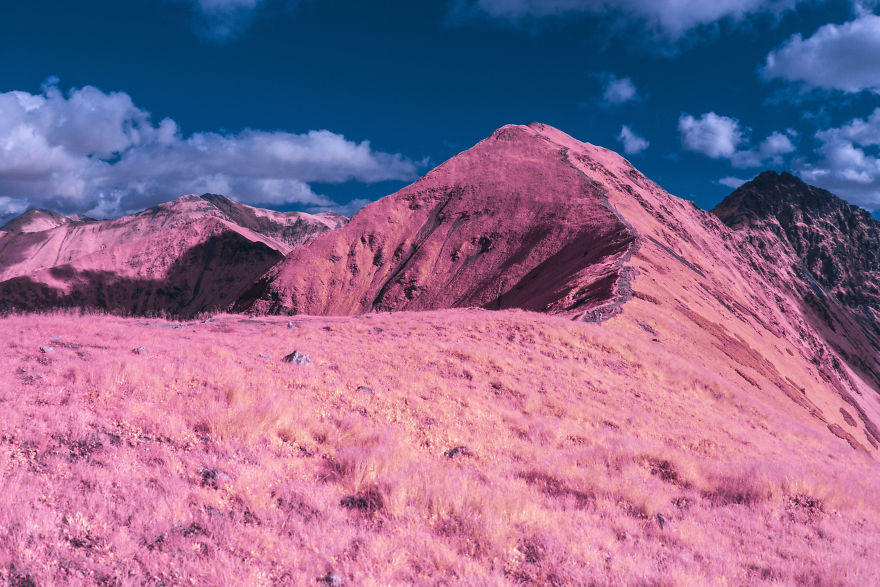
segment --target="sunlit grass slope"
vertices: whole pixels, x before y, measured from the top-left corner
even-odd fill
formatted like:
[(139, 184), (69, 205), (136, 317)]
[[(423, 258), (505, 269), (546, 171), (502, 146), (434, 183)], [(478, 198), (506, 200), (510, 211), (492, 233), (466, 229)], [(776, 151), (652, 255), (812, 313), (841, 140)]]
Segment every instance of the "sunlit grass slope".
[[(655, 585), (792, 583), (865, 585), (880, 582), (877, 463), (816, 425), (805, 410), (789, 409), (723, 368), (643, 332), (516, 311), (461, 310), (338, 318), (247, 318), (228, 316), (183, 326), (158, 320), (73, 315), (13, 316), (0, 321), (0, 548), (0, 584), (204, 584), (439, 584)], [(305, 367), (281, 360), (296, 349), (312, 357)]]

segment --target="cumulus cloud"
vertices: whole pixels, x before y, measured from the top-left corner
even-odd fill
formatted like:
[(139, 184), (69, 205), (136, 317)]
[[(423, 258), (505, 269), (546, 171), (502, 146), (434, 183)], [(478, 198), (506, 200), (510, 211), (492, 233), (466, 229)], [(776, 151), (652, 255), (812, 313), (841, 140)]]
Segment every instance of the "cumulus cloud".
[(67, 213), (84, 213), (95, 216), (110, 216), (137, 210), (189, 193), (219, 192), (244, 202), (262, 205), (300, 204), (306, 206), (333, 206), (331, 200), (312, 191), (309, 183), (377, 182), (387, 180), (409, 180), (415, 177), (418, 165), (400, 155), (372, 150), (369, 141), (356, 142), (324, 129), (299, 134), (248, 129), (238, 133), (200, 132), (184, 137), (175, 121), (166, 118), (157, 123), (124, 92), (106, 93), (94, 87), (75, 88), (65, 95), (51, 80), (39, 94), (14, 91), (0, 94), (0, 219), (30, 207), (48, 207)]
[(697, 118), (685, 113), (680, 117), (678, 127), (681, 137), (682, 145), (685, 149), (701, 153), (713, 158), (730, 158), (736, 153), (738, 145), (743, 141), (743, 135), (737, 120), (729, 117), (718, 115), (712, 111)]
[(819, 145), (816, 151), (818, 159), (812, 162), (802, 162), (795, 168), (802, 178), (809, 183), (825, 188), (855, 204), (872, 211), (880, 208), (880, 121), (880, 107), (867, 117), (854, 119), (841, 126), (818, 131), (815, 136)]
[(603, 100), (608, 104), (621, 104), (636, 99), (637, 92), (636, 87), (631, 78), (627, 77), (619, 78), (611, 74), (604, 76), (603, 82)]
[(768, 162), (774, 165), (782, 164), (783, 156), (795, 152), (796, 148), (791, 139), (798, 134), (792, 129), (788, 129), (785, 134), (776, 130), (764, 140), (757, 148), (737, 151), (731, 157), (732, 164), (736, 167), (743, 168), (758, 167)]
[(740, 148), (748, 142), (748, 129), (743, 129), (737, 119), (708, 112), (697, 118), (686, 113), (680, 117), (678, 126), (683, 148), (717, 159), (728, 159), (734, 167), (744, 168), (757, 167), (770, 163), (776, 165), (782, 164), (783, 156), (796, 152), (796, 148), (792, 141), (798, 134), (792, 129), (787, 129), (784, 133), (775, 131), (767, 137), (755, 148)]
[(801, 82), (811, 87), (840, 90), (847, 92), (859, 92), (865, 90), (880, 91), (880, 16), (864, 13), (853, 21), (841, 25), (829, 24), (822, 27), (813, 35), (805, 39), (800, 34), (796, 34), (767, 56), (763, 73), (766, 78), (778, 78), (794, 82)]
[(623, 125), (617, 139), (623, 143), (625, 154), (637, 154), (647, 149), (650, 144), (648, 140), (632, 131), (630, 127), (626, 125)]
[(526, 19), (581, 14), (606, 15), (610, 13), (639, 21), (669, 39), (678, 39), (691, 30), (704, 25), (710, 25), (725, 19), (738, 21), (757, 13), (778, 13), (794, 7), (802, 0), (582, 0), (458, 0), (458, 12), (480, 13), (489, 16), (516, 22)]

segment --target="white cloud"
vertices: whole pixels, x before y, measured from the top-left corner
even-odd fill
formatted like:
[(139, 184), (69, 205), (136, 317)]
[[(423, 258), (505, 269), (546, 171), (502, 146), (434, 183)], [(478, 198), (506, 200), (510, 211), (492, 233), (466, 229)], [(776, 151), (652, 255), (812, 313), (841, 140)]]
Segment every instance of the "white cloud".
[(841, 90), (847, 92), (858, 92), (864, 90), (880, 92), (880, 16), (864, 13), (853, 21), (841, 25), (827, 24), (806, 40), (799, 33), (793, 36), (777, 49), (768, 55), (763, 71), (766, 78), (780, 78), (788, 81), (801, 82), (812, 87)]
[(622, 142), (624, 146), (624, 150), (626, 154), (637, 154), (647, 149), (650, 144), (648, 140), (632, 131), (630, 127), (626, 125), (623, 125), (617, 139)]
[(183, 137), (177, 124), (169, 118), (154, 124), (147, 111), (135, 105), (127, 93), (107, 93), (90, 86), (64, 94), (51, 82), (38, 94), (23, 92), (0, 93), (0, 218), (28, 206), (54, 208), (64, 212), (78, 212), (106, 216), (135, 211), (187, 193), (219, 192), (247, 203), (272, 205), (296, 203), (332, 207), (332, 201), (312, 191), (309, 183), (371, 182), (414, 179), (418, 165), (400, 155), (372, 150), (369, 141), (355, 142), (324, 129), (301, 134), (247, 130), (234, 134), (202, 132)]
[(606, 75), (603, 84), (603, 98), (606, 103), (611, 104), (621, 104), (635, 99), (637, 92), (635, 85), (630, 77), (618, 78), (613, 75)]
[(795, 7), (801, 0), (582, 0), (458, 0), (458, 12), (474, 12), (511, 21), (519, 21), (524, 19), (570, 15), (580, 13), (602, 15), (613, 14), (640, 21), (666, 38), (678, 39), (692, 29), (727, 19), (738, 21), (757, 13), (778, 13)]
[(796, 137), (797, 133), (792, 129), (788, 129), (785, 134), (775, 131), (764, 140), (757, 149), (742, 150), (734, 153), (731, 157), (731, 161), (734, 166), (741, 168), (758, 167), (768, 162), (774, 165), (782, 164), (782, 156), (795, 152), (796, 148), (790, 137)]
[(699, 119), (687, 114), (681, 115), (678, 126), (681, 137), (682, 144), (685, 149), (701, 153), (713, 158), (730, 158), (736, 153), (738, 145), (743, 141), (743, 134), (736, 119), (717, 115), (713, 111), (702, 115)]
[(796, 169), (803, 179), (809, 183), (825, 188), (855, 204), (870, 210), (880, 209), (880, 125), (880, 108), (876, 108), (871, 115), (866, 118), (855, 119), (844, 125), (823, 130), (815, 133), (820, 146), (816, 149), (819, 159), (813, 162), (802, 162)]
[(784, 133), (775, 131), (761, 142), (757, 148), (740, 148), (743, 144), (748, 143), (748, 129), (743, 129), (737, 119), (719, 115), (710, 111), (697, 118), (687, 114), (681, 115), (678, 126), (683, 148), (717, 159), (728, 159), (734, 167), (743, 168), (757, 167), (770, 163), (774, 165), (782, 164), (783, 156), (796, 152), (796, 148), (792, 141), (797, 135), (796, 131), (788, 128)]
[(722, 178), (718, 180), (718, 183), (727, 187), (734, 189), (738, 188), (749, 181), (749, 180), (736, 177), (728, 176)]

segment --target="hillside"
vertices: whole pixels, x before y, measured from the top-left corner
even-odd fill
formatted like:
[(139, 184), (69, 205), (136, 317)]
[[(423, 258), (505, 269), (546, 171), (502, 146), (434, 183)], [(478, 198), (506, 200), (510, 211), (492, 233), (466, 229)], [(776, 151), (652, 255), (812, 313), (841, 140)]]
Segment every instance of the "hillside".
[(345, 227), (331, 236), (323, 235), (305, 247), (290, 254), (235, 305), (235, 310), (276, 313), (337, 314), (477, 306), (596, 315), (614, 311), (627, 278), (622, 266), (631, 253), (636, 235), (608, 204), (605, 194), (585, 175), (574, 170), (566, 147), (552, 140), (552, 130), (539, 124), (526, 127), (509, 125), (445, 163), (402, 191), (365, 207)]
[[(233, 307), (238, 311), (304, 314), (352, 314), (382, 310), (421, 310), (468, 306), (538, 310), (586, 320), (605, 320), (625, 309), (619, 321), (638, 325), (662, 341), (666, 331), (682, 332), (697, 343), (695, 352), (711, 355), (729, 377), (767, 393), (786, 397), (831, 434), (861, 450), (874, 453), (880, 445), (880, 410), (873, 371), (862, 367), (876, 361), (864, 345), (849, 346), (847, 354), (806, 309), (802, 294), (805, 282), (796, 272), (781, 273), (763, 261), (758, 248), (719, 221), (717, 217), (663, 191), (615, 153), (576, 140), (547, 125), (506, 126), (471, 149), (451, 159), (414, 184), (361, 210), (344, 228), (323, 235), (288, 255)], [(855, 412), (858, 424), (853, 428), (841, 410)]]
[[(504, 127), (397, 193), (369, 205), (342, 227), (307, 237), (284, 256), (269, 244), (290, 237), (271, 214), (241, 210), (218, 196), (189, 196), (132, 217), (158, 229), (113, 248), (124, 261), (144, 250), (183, 289), (159, 289), (155, 283), (114, 289), (118, 274), (90, 283), (95, 296), (113, 293), (137, 308), (173, 308), (181, 316), (221, 299), (240, 314), (186, 323), (85, 314), (11, 314), (0, 323), (11, 366), (0, 374), (0, 466), (8, 502), (0, 518), (0, 580), (126, 583), (218, 583), (231, 576), (243, 584), (773, 584), (860, 585), (880, 583), (876, 544), (880, 400), (876, 307), (872, 297), (874, 226), (862, 213), (788, 175), (762, 174), (709, 213), (664, 191), (616, 153), (574, 139), (544, 124)], [(53, 267), (46, 278), (59, 280), (47, 297), (84, 277)], [(29, 290), (9, 280), (0, 286), (0, 301)], [(196, 243), (194, 257), (174, 248), (177, 241)]]
[(880, 308), (880, 224), (866, 211), (845, 202), (827, 191), (810, 186), (790, 174), (766, 172), (740, 187), (718, 205), (712, 212), (734, 230), (734, 237), (753, 252), (750, 270), (788, 290), (800, 304), (799, 312), (825, 342), (833, 347), (836, 353), (876, 389), (880, 389)]
[(0, 310), (16, 309), (35, 310), (57, 307), (97, 308), (125, 314), (161, 314), (188, 316), (230, 305), (259, 276), (283, 258), (285, 253), (323, 232), (344, 224), (346, 218), (332, 214), (279, 213), (238, 204), (219, 195), (186, 196), (133, 215), (111, 220), (82, 222), (55, 215), (66, 220), (48, 224), (35, 222), (45, 214), (34, 210), (11, 222), (0, 234)]
[[(110, 317), (65, 315), (11, 317), (0, 320), (1, 342), (10, 367), (0, 372), (0, 492), (0, 584), (320, 584), (363, 585), (410, 584), (754, 584), (874, 585), (877, 581), (877, 461), (830, 435), (823, 425), (782, 394), (760, 373), (736, 364), (699, 338), (691, 324), (657, 316), (652, 333), (625, 317), (630, 309), (600, 325), (521, 311), (455, 310), (332, 318), (313, 317), (249, 319), (230, 315), (190, 324)], [(296, 349), (311, 356), (307, 367), (281, 361)], [(818, 400), (820, 383), (804, 379), (808, 397)]]

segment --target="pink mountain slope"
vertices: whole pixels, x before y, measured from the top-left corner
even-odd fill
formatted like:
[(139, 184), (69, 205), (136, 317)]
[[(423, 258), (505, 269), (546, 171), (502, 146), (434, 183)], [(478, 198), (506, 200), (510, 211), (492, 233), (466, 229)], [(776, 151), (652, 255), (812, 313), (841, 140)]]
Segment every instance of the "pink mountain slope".
[(86, 222), (92, 220), (86, 217), (77, 215), (67, 216), (46, 210), (38, 209), (31, 209), (0, 227), (0, 231), (15, 233), (28, 233), (44, 231), (73, 222)]
[(411, 310), (471, 306), (587, 314), (610, 312), (625, 274), (620, 270), (635, 242), (635, 234), (608, 204), (604, 194), (589, 177), (573, 169), (568, 147), (553, 141), (543, 127), (506, 126), (469, 150), (443, 164), (412, 185), (361, 210), (347, 226), (332, 235), (322, 235), (306, 247), (292, 252), (237, 304), (236, 308), (270, 313), (349, 314), (379, 310)]
[(576, 140), (549, 126), (506, 126), (471, 149), (451, 159), (414, 184), (361, 210), (346, 226), (293, 251), (237, 303), (234, 309), (269, 313), (350, 314), (381, 310), (415, 310), (470, 306), (540, 310), (588, 320), (609, 319), (609, 328), (631, 333), (634, 357), (642, 345), (669, 344), (685, 364), (696, 354), (719, 376), (752, 387), (763, 397), (799, 414), (819, 434), (832, 434), (861, 452), (876, 452), (880, 438), (880, 405), (873, 380), (857, 367), (861, 357), (840, 355), (804, 309), (801, 279), (794, 273), (775, 280), (753, 267), (761, 259), (757, 249), (713, 215), (663, 191), (615, 153)]
[(188, 315), (228, 305), (251, 283), (292, 249), (320, 233), (336, 228), (345, 222), (345, 218), (334, 214), (281, 213), (238, 204), (219, 195), (184, 197), (133, 215), (113, 220), (85, 222), (60, 221), (46, 230), (30, 231), (48, 224), (37, 224), (32, 220), (11, 223), (16, 232), (0, 231), (0, 307), (7, 309), (38, 309), (61, 306), (93, 307), (126, 313), (167, 313), (173, 315)]

